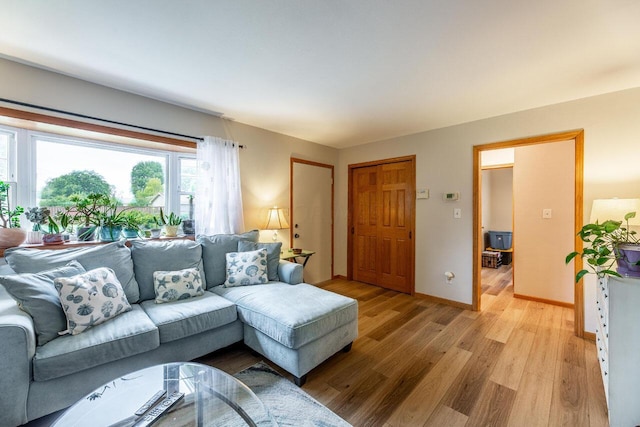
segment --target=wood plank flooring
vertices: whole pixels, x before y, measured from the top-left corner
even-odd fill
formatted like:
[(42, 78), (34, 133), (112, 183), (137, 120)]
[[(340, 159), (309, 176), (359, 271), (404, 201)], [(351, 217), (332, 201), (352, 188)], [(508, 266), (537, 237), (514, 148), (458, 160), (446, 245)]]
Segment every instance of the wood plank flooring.
[[(323, 284), (325, 289), (355, 298), (359, 301), (359, 336), (349, 353), (339, 353), (312, 371), (303, 389), (354, 426), (579, 426), (602, 427), (608, 426), (605, 400), (594, 343), (573, 336), (573, 311), (566, 308), (513, 298), (510, 265), (496, 269), (483, 269), (482, 312), (478, 313), (435, 303), (362, 283), (336, 280)], [(239, 371), (262, 359), (241, 344), (212, 354), (200, 360), (231, 373)]]

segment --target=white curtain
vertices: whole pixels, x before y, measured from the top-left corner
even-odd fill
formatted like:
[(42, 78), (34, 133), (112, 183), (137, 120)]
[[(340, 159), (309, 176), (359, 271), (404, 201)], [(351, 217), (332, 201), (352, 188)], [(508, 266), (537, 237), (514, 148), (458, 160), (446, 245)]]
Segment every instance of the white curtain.
[(244, 231), (244, 225), (239, 164), (239, 144), (233, 141), (207, 136), (197, 146), (197, 183), (195, 199), (195, 216), (196, 234), (218, 234), (239, 233)]

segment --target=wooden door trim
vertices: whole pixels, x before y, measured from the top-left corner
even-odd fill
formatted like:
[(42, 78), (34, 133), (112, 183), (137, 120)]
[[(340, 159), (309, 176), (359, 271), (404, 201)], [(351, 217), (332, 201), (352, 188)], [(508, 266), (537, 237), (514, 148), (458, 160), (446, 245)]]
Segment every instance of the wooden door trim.
[[(353, 248), (354, 244), (351, 231), (354, 226), (353, 211), (354, 213), (352, 180), (354, 170), (360, 168), (403, 162), (410, 162), (411, 166), (411, 179), (415, 190), (416, 170), (416, 155), (405, 156), (378, 160), (348, 165), (348, 199), (347, 256), (347, 280), (353, 280)], [(411, 237), (410, 247), (412, 252), (410, 260), (411, 264), (409, 269), (410, 273), (410, 294), (415, 296), (415, 245), (416, 235), (415, 230), (416, 214), (416, 200), (414, 195), (411, 199), (411, 207), (412, 215), (410, 227)]]
[(294, 200), (293, 196), (294, 192), (294, 187), (293, 172), (294, 164), (297, 163), (326, 168), (330, 169), (331, 175), (331, 252), (330, 256), (331, 262), (331, 270), (330, 277), (334, 279), (334, 224), (335, 220), (334, 205), (334, 188), (335, 184), (334, 171), (334, 165), (317, 162), (293, 157), (290, 157), (290, 210), (289, 214), (290, 226), (290, 235), (289, 237), (290, 245), (293, 241), (294, 229), (292, 228), (294, 223), (294, 215), (293, 204)]
[[(473, 276), (472, 303), (473, 309), (477, 311), (481, 310), (481, 273), (480, 269), (482, 248), (480, 246), (482, 241), (480, 217), (481, 197), (481, 170), (480, 159), (482, 151), (504, 148), (514, 148), (529, 145), (567, 141), (574, 140), (575, 166), (574, 179), (575, 183), (574, 196), (574, 243), (575, 251), (582, 251), (582, 241), (577, 235), (582, 226), (583, 218), (583, 204), (584, 144), (584, 129), (570, 131), (479, 145), (473, 147)], [(585, 333), (584, 328), (584, 292), (582, 280), (574, 285), (574, 332), (576, 336), (583, 337)], [(577, 256), (574, 260), (574, 274), (582, 269), (582, 259)]]

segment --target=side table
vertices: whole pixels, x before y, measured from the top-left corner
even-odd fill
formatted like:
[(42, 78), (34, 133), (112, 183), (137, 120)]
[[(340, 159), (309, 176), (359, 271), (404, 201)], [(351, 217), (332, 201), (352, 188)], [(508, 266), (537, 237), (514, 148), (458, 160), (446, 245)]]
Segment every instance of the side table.
[(298, 258), (303, 258), (302, 266), (305, 267), (309, 259), (315, 252), (313, 251), (303, 250), (299, 253), (295, 253), (291, 249), (287, 250), (281, 251), (280, 258), (282, 260), (290, 261), (294, 262), (299, 263)]

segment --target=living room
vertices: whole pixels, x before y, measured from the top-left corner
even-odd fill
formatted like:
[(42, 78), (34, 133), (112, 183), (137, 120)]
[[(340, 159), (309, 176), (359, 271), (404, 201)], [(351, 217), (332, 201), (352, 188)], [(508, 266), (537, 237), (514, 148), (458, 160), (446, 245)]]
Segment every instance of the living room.
[[(298, 128), (305, 128), (305, 122), (280, 123), (282, 131), (275, 131), (237, 119), (235, 114), (222, 110), (236, 120), (213, 114), (203, 108), (190, 108), (186, 101), (170, 102), (173, 94), (160, 90), (156, 92), (141, 85), (136, 92), (124, 83), (110, 86), (104, 83), (109, 79), (86, 64), (90, 78), (83, 78), (85, 70), (80, 68), (65, 72), (61, 64), (56, 63), (56, 50), (50, 50), (42, 64), (3, 40), (0, 44), (0, 92), (3, 98), (188, 135), (211, 135), (232, 139), (249, 147), (239, 155), (246, 231), (262, 227), (264, 208), (275, 205), (286, 207), (290, 202), (290, 162), (292, 157), (335, 166), (333, 271), (335, 276), (348, 278), (349, 165), (408, 156), (416, 157), (416, 187), (429, 189), (430, 199), (415, 201), (415, 292), (462, 305), (473, 304), (474, 262), (473, 234), (474, 230), (474, 146), (583, 129), (584, 133), (583, 220), (587, 222), (593, 200), (609, 198), (637, 198), (640, 179), (637, 155), (633, 155), (640, 132), (640, 83), (635, 62), (620, 60), (590, 68), (583, 67), (584, 56), (563, 64), (564, 68), (546, 64), (536, 69), (540, 78), (520, 82), (518, 74), (525, 71), (515, 66), (495, 70), (495, 80), (510, 79), (511, 85), (501, 93), (484, 91), (482, 82), (464, 87), (472, 94), (461, 103), (479, 107), (489, 98), (527, 99), (530, 103), (522, 103), (508, 111), (497, 107), (451, 120), (435, 127), (426, 122), (420, 131), (412, 124), (401, 122), (405, 129), (387, 135), (370, 119), (372, 129), (334, 144), (323, 144), (319, 135), (317, 140), (294, 137)], [(637, 7), (629, 2), (613, 2), (622, 10), (629, 8), (627, 13), (619, 13), (614, 21), (621, 34), (611, 36), (626, 43), (607, 47), (624, 57), (632, 40), (640, 39), (623, 17), (637, 17)], [(596, 328), (595, 279), (589, 276), (584, 283), (584, 332), (593, 334)], [(590, 55), (600, 55), (601, 49), (589, 54), (588, 45), (602, 35), (596, 31), (589, 39), (572, 41)], [(459, 99), (443, 96), (439, 99), (441, 111), (455, 111)], [(301, 107), (297, 105), (284, 106), (273, 97), (273, 116)], [(551, 84), (558, 96), (538, 99), (533, 95)], [(451, 63), (452, 68), (474, 68), (474, 56)], [(442, 194), (454, 191), (461, 195), (457, 202), (443, 202)], [(280, 232), (283, 248), (292, 246), (287, 232)], [(455, 272), (455, 278), (450, 285), (443, 276), (446, 271)], [(350, 118), (333, 116), (337, 128)], [(437, 104), (423, 116), (441, 114)], [(461, 210), (461, 218), (454, 219), (451, 211), (454, 206)], [(556, 57), (570, 57), (570, 51), (559, 51)], [(189, 79), (189, 75), (173, 75), (174, 80)], [(349, 93), (344, 91), (344, 103), (349, 104)], [(244, 91), (243, 86), (233, 85), (232, 90)], [(107, 47), (104, 51), (118, 50), (120, 46)], [(563, 77), (549, 83), (553, 74)], [(577, 91), (580, 86), (589, 86), (589, 90)], [(395, 91), (402, 92), (401, 84), (396, 84)], [(4, 102), (3, 107), (17, 108)], [(384, 97), (378, 105), (385, 106)]]

